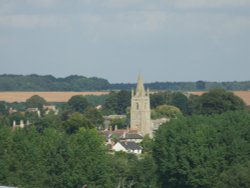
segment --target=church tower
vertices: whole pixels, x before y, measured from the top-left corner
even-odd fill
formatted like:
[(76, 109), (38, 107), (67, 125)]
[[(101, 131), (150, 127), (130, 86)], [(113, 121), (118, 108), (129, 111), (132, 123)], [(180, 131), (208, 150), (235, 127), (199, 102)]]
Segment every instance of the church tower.
[(149, 90), (145, 91), (143, 83), (143, 80), (141, 76), (138, 77), (138, 78), (136, 91), (132, 90), (131, 95), (131, 103), (130, 122), (130, 128), (133, 130), (137, 130), (144, 136), (148, 134), (151, 138), (153, 133), (151, 125), (151, 116), (150, 105)]

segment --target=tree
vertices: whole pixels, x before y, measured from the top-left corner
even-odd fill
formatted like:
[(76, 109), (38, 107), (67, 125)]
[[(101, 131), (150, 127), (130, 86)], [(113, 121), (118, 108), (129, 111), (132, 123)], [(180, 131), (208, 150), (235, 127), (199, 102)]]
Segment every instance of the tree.
[(182, 113), (177, 107), (168, 105), (161, 105), (156, 108), (157, 109), (152, 110), (152, 117), (153, 119), (166, 118), (175, 118), (183, 114)]
[(201, 81), (197, 81), (196, 84), (196, 89), (199, 90), (204, 90), (206, 87), (206, 83), (205, 82), (200, 80)]
[(158, 93), (154, 93), (150, 95), (150, 102), (151, 108), (156, 108), (158, 106), (166, 104), (169, 104), (170, 102), (171, 93), (169, 92), (156, 92)]
[(126, 112), (127, 107), (131, 106), (130, 105), (131, 100), (131, 96), (130, 92), (129, 92), (125, 90), (121, 90), (121, 91), (117, 93), (117, 109), (116, 113), (119, 114), (125, 114)]
[(111, 171), (112, 166), (111, 163), (112, 161), (109, 162), (109, 157), (106, 153), (104, 145), (104, 139), (98, 133), (95, 129), (87, 129), (81, 128), (78, 132), (70, 137), (69, 142), (69, 149), (68, 153), (70, 155), (66, 164), (67, 171), (64, 172), (65, 182), (64, 186), (71, 188), (77, 187), (81, 187), (86, 184), (88, 187), (105, 188), (115, 187), (114, 179), (116, 179), (114, 175)]
[(96, 127), (99, 128), (103, 125), (104, 120), (102, 115), (100, 111), (95, 108), (91, 107), (90, 107), (86, 109), (84, 115), (91, 123), (92, 124)]
[(72, 96), (67, 103), (68, 103), (69, 106), (73, 111), (83, 113), (89, 106), (89, 104), (85, 97), (81, 95), (75, 95), (77, 96)]
[(148, 135), (144, 136), (144, 137), (141, 143), (140, 144), (143, 148), (143, 152), (146, 153), (150, 153), (151, 155), (152, 152), (154, 143), (152, 138), (149, 137), (149, 135)]
[(67, 133), (70, 134), (76, 133), (80, 128), (93, 128), (93, 126), (90, 121), (86, 119), (83, 115), (77, 112), (76, 112), (72, 114), (67, 121), (65, 121), (63, 125)]
[(206, 93), (205, 93), (199, 98), (200, 99), (195, 101), (199, 103), (194, 105), (195, 109), (193, 109), (194, 112), (198, 114), (203, 114), (207, 115), (216, 114), (220, 114), (227, 111), (243, 110), (246, 106), (242, 99), (236, 96), (231, 92), (226, 91), (222, 89), (214, 89)]
[(241, 164), (237, 164), (231, 167), (220, 174), (219, 179), (216, 185), (216, 188), (249, 188), (250, 186), (250, 162), (249, 160)]
[(6, 103), (5, 102), (1, 102), (0, 100), (0, 116), (3, 115), (7, 115), (8, 113), (7, 106), (6, 108)]
[(112, 126), (112, 129), (115, 129), (116, 125), (118, 129), (125, 129), (127, 126), (127, 118), (114, 118), (116, 119), (112, 119), (110, 123), (110, 126)]
[(103, 110), (109, 114), (115, 113), (116, 114), (124, 114), (126, 113), (126, 109), (130, 106), (130, 102), (131, 98), (130, 92), (129, 92), (125, 90), (122, 90), (118, 92), (111, 92), (109, 96), (105, 102)]
[(8, 183), (8, 179), (10, 176), (10, 168), (9, 168), (11, 164), (11, 157), (12, 139), (12, 132), (10, 128), (5, 128), (7, 127), (0, 126), (0, 163), (0, 184), (5, 184), (6, 186), (9, 182)]
[(34, 129), (30, 128), (31, 129), (19, 129), (14, 131), (12, 137), (12, 141), (11, 150), (8, 151), (10, 155), (9, 158), (11, 159), (9, 167), (9, 175), (7, 178), (8, 183), (20, 187), (24, 187), (31, 188), (33, 187), (42, 188), (46, 177), (47, 176), (46, 171), (44, 164), (44, 160), (41, 148), (40, 139), (41, 138), (38, 132)]
[(37, 95), (35, 95), (26, 100), (26, 106), (29, 108), (39, 108), (39, 110), (42, 110), (43, 109), (43, 105), (45, 105), (47, 103), (45, 99)]
[(197, 114), (198, 114), (199, 111), (201, 107), (200, 107), (201, 105), (199, 99), (200, 101), (200, 96), (196, 95), (190, 95), (188, 99), (189, 112), (188, 115)]
[[(243, 111), (236, 111), (234, 112), (228, 112), (220, 115), (216, 114), (209, 116), (202, 116), (182, 117), (169, 122), (167, 126), (162, 126), (156, 131), (155, 140), (153, 148), (153, 156), (157, 165), (157, 172), (159, 179), (160, 187), (204, 187), (211, 188), (220, 185), (229, 180), (230, 176), (234, 176), (236, 181), (228, 183), (229, 187), (241, 187), (241, 185), (248, 185), (248, 170), (242, 168), (246, 163), (244, 162), (249, 160), (250, 154), (249, 150), (250, 146), (250, 139), (249, 135), (250, 131), (250, 114)], [(235, 169), (241, 170), (239, 176), (235, 176)]]
[(179, 108), (183, 114), (188, 114), (189, 110), (188, 102), (188, 98), (182, 93), (178, 92), (174, 92), (171, 97), (171, 99), (170, 104)]
[(62, 122), (59, 116), (54, 114), (50, 114), (46, 115), (47, 116), (41, 118), (33, 119), (34, 123), (33, 123), (35, 126), (38, 132), (42, 132), (46, 129), (49, 128), (53, 128), (59, 130), (63, 129), (62, 128)]

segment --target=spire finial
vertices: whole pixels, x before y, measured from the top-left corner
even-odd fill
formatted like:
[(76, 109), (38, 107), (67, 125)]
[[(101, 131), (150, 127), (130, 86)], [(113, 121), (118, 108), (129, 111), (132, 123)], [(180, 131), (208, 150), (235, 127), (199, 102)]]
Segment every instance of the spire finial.
[(145, 95), (145, 91), (143, 81), (143, 76), (142, 78), (141, 74), (139, 74), (137, 83), (136, 94), (138, 96), (144, 96)]

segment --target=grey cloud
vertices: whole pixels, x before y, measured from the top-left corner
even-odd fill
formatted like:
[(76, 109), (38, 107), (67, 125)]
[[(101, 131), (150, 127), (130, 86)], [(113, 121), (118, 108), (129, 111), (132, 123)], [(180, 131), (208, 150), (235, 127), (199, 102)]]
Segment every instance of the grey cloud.
[[(146, 73), (145, 79), (152, 80), (170, 80), (227, 79), (242, 79), (247, 77), (246, 72), (250, 68), (247, 63), (249, 59), (249, 51), (250, 13), (250, 0), (159, 0), (155, 1), (149, 0), (73, 0), (0, 0), (0, 55), (2, 59), (1, 73), (31, 73), (49, 73), (62, 76), (75, 73), (90, 76), (102, 76), (114, 82), (121, 81), (133, 81), (138, 72)], [(232, 78), (222, 72), (223, 68), (230, 63), (230, 71)], [(21, 63), (24, 65), (19, 69), (13, 69)]]

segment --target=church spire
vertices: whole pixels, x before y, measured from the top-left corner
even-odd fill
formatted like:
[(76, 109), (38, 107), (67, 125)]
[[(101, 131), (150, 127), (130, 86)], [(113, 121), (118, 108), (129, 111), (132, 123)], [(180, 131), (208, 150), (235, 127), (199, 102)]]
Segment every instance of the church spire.
[(136, 96), (145, 96), (145, 91), (143, 81), (143, 79), (141, 75), (138, 76), (137, 85), (136, 92)]
[(135, 93), (132, 91), (130, 115), (130, 126), (132, 130), (138, 130), (138, 132), (144, 136), (148, 134), (148, 135), (152, 137), (153, 135), (153, 131), (151, 122), (151, 118), (150, 103), (149, 90), (146, 92), (144, 88), (143, 79), (141, 75), (138, 76), (136, 91)]

